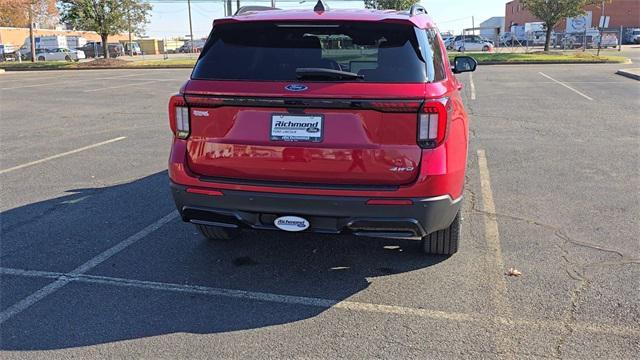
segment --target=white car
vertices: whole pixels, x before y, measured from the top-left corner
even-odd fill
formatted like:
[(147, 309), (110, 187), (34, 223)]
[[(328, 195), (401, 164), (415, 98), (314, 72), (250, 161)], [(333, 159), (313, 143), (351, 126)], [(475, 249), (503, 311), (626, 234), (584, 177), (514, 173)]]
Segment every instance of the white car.
[(81, 50), (72, 50), (64, 48), (58, 48), (54, 49), (49, 49), (39, 53), (37, 51), (37, 61), (78, 61), (86, 58), (85, 53)]
[(491, 42), (486, 41), (476, 36), (471, 36), (457, 41), (456, 40), (453, 46), (454, 49), (460, 52), (467, 51), (492, 51), (494, 46)]

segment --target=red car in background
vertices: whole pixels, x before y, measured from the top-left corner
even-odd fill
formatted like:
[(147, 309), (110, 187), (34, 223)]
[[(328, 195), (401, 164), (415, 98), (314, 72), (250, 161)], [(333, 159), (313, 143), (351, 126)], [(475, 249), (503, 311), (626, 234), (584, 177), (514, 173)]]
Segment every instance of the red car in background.
[(468, 146), (468, 121), (459, 92), (462, 86), (453, 73), (475, 70), (477, 63), (470, 57), (458, 56), (451, 67), (437, 28), (422, 6), (416, 4), (407, 11), (329, 10), (320, 0), (313, 10), (242, 9), (234, 16), (217, 20), (189, 79), (169, 103), (170, 126), (174, 135), (169, 163), (169, 172), (173, 197), (183, 220), (194, 224), (208, 239), (230, 239), (244, 228), (422, 240), (424, 253), (449, 255), (457, 252), (460, 235), (461, 208)]

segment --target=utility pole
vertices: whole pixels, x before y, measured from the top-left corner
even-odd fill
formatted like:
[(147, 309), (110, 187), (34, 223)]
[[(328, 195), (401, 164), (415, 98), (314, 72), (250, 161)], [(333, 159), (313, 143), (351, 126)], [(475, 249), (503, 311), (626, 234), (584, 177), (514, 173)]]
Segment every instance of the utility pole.
[(271, 0), (271, 7), (274, 8), (276, 7), (275, 0)]
[(192, 1), (188, 0), (188, 13), (189, 21), (191, 48), (191, 53), (193, 53), (195, 52), (194, 47), (194, 41), (192, 25), (191, 6), (191, 2)]
[(227, 16), (231, 16), (233, 15), (232, 8), (232, 0), (226, 0), (225, 2), (226, 6), (226, 10)]
[(598, 44), (597, 55), (598, 56), (600, 55), (601, 45), (602, 44), (603, 32), (605, 25), (606, 21), (605, 10), (605, 0), (603, 0), (601, 6), (602, 6), (601, 11), (601, 23), (598, 25), (601, 25), (600, 30), (600, 36)]
[(475, 35), (475, 25), (474, 16), (472, 16), (472, 35)]
[(128, 7), (127, 6), (127, 11), (128, 31), (128, 43), (127, 47), (129, 51), (131, 57), (133, 57), (132, 37), (131, 26), (131, 20), (130, 16), (131, 7), (131, 3), (127, 3)]
[(241, 0), (237, 0), (236, 3), (236, 9), (237, 7), (236, 11), (240, 9), (241, 6), (240, 1)]
[(33, 31), (33, 1), (30, 1), (29, 4), (28, 14), (29, 24), (29, 30), (31, 57), (31, 62), (35, 62), (36, 60), (35, 47), (35, 39)]

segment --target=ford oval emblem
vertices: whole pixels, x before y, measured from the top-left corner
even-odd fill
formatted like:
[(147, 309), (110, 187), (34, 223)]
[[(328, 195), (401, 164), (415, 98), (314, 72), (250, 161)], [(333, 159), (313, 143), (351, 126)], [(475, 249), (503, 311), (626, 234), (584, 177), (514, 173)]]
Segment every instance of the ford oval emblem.
[(300, 84), (290, 84), (286, 86), (285, 85), (285, 89), (289, 91), (295, 92), (299, 92), (307, 90), (308, 88), (307, 86)]

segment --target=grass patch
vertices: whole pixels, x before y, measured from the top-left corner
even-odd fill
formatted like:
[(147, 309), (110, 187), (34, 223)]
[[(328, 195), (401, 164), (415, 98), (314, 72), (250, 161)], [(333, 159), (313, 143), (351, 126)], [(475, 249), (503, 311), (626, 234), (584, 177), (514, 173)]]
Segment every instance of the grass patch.
[[(60, 61), (38, 62), (33, 63), (29, 62), (6, 62), (0, 63), (0, 68), (8, 70), (45, 70), (91, 68), (152, 68), (192, 68), (196, 62), (196, 58), (173, 58), (165, 60), (160, 59), (127, 61), (117, 59), (108, 63), (99, 63), (104, 60), (99, 60), (95, 63), (91, 62), (84, 62), (76, 63)], [(538, 52), (532, 53), (466, 53), (466, 55), (473, 56), (480, 64), (507, 63), (543, 63), (547, 62), (562, 63), (625, 63), (628, 59), (622, 56), (606, 55), (597, 56), (589, 52), (554, 52), (550, 53)], [(462, 53), (452, 52), (448, 54), (451, 60), (456, 56), (462, 55)]]
[[(628, 58), (621, 56), (604, 56), (606, 55), (597, 56), (588, 52), (581, 52), (561, 53), (555, 52), (551, 53), (537, 52), (532, 53), (468, 53), (466, 54), (476, 59), (480, 64), (487, 63), (534, 63), (547, 62), (570, 63), (590, 63), (594, 62), (609, 63), (624, 63)], [(453, 52), (448, 54), (450, 59), (462, 54)]]
[(77, 64), (73, 63), (60, 61), (42, 61), (33, 63), (26, 61), (20, 62), (4, 62), (0, 63), (0, 68), (9, 70), (12, 69), (35, 69), (33, 70), (42, 69), (55, 69), (72, 68)]
[(33, 63), (26, 61), (21, 63), (15, 62), (6, 62), (0, 63), (0, 68), (7, 70), (42, 70), (100, 68), (165, 68), (169, 67), (184, 68), (190, 68), (194, 66), (197, 59), (181, 58), (162, 60), (163, 59), (148, 60), (142, 60), (128, 61), (117, 59), (110, 59), (108, 60), (100, 59), (87, 62), (80, 62), (76, 63), (60, 61), (41, 61)]
[(194, 67), (196, 60), (196, 58), (177, 58), (173, 59), (169, 59), (165, 60), (160, 59), (152, 60), (146, 60), (134, 61), (130, 62), (131, 66), (142, 67), (151, 67), (149, 68), (158, 67), (174, 66), (177, 67)]

